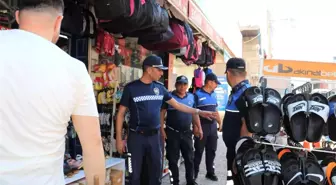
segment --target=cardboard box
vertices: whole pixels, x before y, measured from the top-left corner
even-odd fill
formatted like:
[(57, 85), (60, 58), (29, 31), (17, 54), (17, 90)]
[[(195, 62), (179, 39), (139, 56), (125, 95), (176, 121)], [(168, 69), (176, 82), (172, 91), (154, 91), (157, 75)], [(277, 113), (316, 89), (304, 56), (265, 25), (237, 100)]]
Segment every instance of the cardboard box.
[(112, 185), (122, 185), (123, 181), (123, 172), (119, 170), (111, 169), (110, 176), (110, 180), (111, 178)]

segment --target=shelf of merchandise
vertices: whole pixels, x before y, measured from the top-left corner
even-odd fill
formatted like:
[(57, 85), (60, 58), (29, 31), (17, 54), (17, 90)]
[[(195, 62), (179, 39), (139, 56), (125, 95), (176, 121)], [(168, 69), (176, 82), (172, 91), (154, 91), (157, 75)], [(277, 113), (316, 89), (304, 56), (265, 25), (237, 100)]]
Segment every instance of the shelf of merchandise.
[[(110, 159), (106, 159), (106, 162), (105, 166), (107, 170), (108, 169), (110, 168), (123, 171), (123, 174), (125, 174), (125, 160), (121, 158), (108, 158)], [(85, 175), (84, 170), (80, 170), (78, 173), (73, 176), (69, 178), (65, 178), (65, 184), (69, 184), (83, 179), (85, 178)], [(123, 185), (124, 185), (125, 181), (125, 179), (123, 179)]]

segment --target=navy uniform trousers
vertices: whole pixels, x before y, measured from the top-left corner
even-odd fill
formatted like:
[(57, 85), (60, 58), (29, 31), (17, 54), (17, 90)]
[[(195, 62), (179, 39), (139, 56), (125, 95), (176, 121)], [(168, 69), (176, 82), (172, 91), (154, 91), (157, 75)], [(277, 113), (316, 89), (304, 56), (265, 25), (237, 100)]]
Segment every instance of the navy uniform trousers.
[(199, 138), (195, 137), (194, 148), (195, 146), (194, 160), (195, 172), (195, 176), (197, 176), (199, 171), (199, 167), (201, 162), (204, 149), (205, 149), (205, 153), (206, 161), (205, 159), (207, 172), (209, 174), (213, 174), (215, 173), (214, 164), (214, 160), (216, 155), (217, 145), (218, 135), (217, 130), (217, 126), (216, 122), (211, 124), (201, 124), (203, 132), (203, 138), (201, 141)]
[(172, 173), (173, 183), (175, 185), (179, 185), (179, 173), (178, 162), (180, 158), (180, 151), (181, 151), (185, 166), (187, 184), (190, 184), (194, 182), (194, 166), (193, 161), (194, 155), (193, 157), (192, 130), (182, 131), (173, 130), (167, 126), (166, 131), (167, 138), (166, 143), (166, 147), (167, 159), (169, 163), (169, 169)]
[[(131, 155), (132, 168), (132, 172), (130, 180), (130, 185), (161, 185), (162, 171), (163, 170), (162, 165), (162, 146), (161, 142), (162, 140), (160, 135), (159, 130), (155, 132), (149, 133), (143, 133), (135, 132), (130, 130), (127, 141), (128, 151)], [(146, 184), (141, 183), (141, 181), (147, 180), (147, 179), (141, 179), (141, 174), (142, 174), (148, 177), (148, 180)], [(147, 169), (147, 172), (142, 171)]]

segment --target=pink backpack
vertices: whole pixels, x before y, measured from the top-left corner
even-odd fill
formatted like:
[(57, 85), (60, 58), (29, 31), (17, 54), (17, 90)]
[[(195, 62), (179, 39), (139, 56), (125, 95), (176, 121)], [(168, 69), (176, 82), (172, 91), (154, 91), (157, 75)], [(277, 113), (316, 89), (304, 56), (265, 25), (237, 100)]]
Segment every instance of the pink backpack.
[(194, 76), (195, 82), (195, 86), (200, 88), (201, 87), (203, 86), (204, 77), (204, 73), (202, 69), (201, 68), (197, 68), (199, 69), (194, 70)]

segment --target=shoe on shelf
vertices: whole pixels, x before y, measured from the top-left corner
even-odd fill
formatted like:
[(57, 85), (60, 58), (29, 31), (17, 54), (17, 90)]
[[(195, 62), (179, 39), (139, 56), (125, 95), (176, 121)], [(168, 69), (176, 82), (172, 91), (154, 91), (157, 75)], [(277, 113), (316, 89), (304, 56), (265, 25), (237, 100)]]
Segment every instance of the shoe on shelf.
[(214, 174), (211, 174), (207, 173), (205, 177), (210, 180), (214, 181), (218, 181), (218, 177)]

